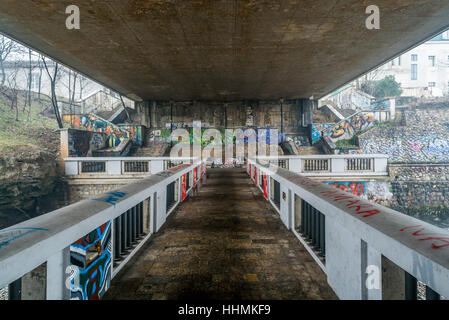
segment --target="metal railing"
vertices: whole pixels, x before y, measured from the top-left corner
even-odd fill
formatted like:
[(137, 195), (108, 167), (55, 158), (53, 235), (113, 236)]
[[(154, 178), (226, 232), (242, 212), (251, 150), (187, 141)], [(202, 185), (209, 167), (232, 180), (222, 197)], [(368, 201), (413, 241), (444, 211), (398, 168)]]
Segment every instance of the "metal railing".
[[(138, 181), (89, 200), (85, 200), (15, 225), (0, 231), (0, 288), (8, 287), (9, 299), (92, 299), (101, 298), (109, 287), (111, 280), (154, 233), (158, 231), (165, 222), (167, 217), (182, 201), (179, 190), (182, 186), (182, 181), (186, 181), (186, 176), (196, 168), (196, 189), (206, 182), (205, 167), (201, 162), (195, 160), (195, 164), (184, 165), (151, 175)], [(167, 197), (171, 199), (167, 205), (166, 201)], [(167, 195), (169, 185), (171, 189)]]
[[(328, 283), (341, 299), (365, 299), (369, 300), (390, 299), (419, 299), (438, 300), (449, 295), (449, 231), (435, 226), (401, 213), (363, 199), (355, 195), (281, 168), (271, 168), (255, 159), (247, 159), (247, 171), (253, 182), (263, 177), (263, 184), (257, 186), (279, 214), (282, 222), (299, 240), (317, 263), (327, 275)], [(274, 184), (265, 181), (277, 180), (282, 195), (279, 205), (273, 201)], [(374, 281), (374, 286), (368, 286), (368, 280)], [(255, 171), (260, 176), (254, 177)]]

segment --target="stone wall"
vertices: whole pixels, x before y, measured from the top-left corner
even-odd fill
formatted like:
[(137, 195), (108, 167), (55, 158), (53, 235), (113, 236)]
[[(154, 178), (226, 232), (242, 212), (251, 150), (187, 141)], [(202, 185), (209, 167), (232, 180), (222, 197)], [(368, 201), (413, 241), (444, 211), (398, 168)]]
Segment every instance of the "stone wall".
[(390, 165), (390, 173), (392, 190), (394, 195), (390, 205), (394, 209), (408, 214), (437, 225), (444, 227), (449, 227), (449, 165), (430, 165)]
[(68, 205), (82, 200), (89, 199), (97, 195), (103, 194), (103, 193), (114, 190), (130, 182), (120, 184), (119, 183), (103, 184), (96, 184), (92, 183), (80, 184), (68, 184), (67, 189), (68, 195), (67, 197), (68, 201)]
[(392, 162), (408, 163), (427, 162), (449, 162), (449, 107), (442, 104), (439, 108), (434, 106), (427, 108), (423, 107), (411, 110), (404, 111), (404, 118), (403, 125), (394, 125), (383, 127), (376, 127), (363, 134), (359, 138), (359, 145), (363, 153), (374, 154), (388, 154)]

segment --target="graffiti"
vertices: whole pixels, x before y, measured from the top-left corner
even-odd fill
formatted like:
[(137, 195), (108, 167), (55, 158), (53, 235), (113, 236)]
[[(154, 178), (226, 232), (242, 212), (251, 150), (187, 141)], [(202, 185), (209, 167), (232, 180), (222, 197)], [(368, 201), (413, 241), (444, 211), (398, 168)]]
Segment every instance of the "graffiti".
[(186, 197), (186, 174), (185, 174), (180, 178), (182, 178), (181, 187), (181, 201), (184, 201)]
[(63, 115), (63, 121), (69, 124), (73, 127), (93, 132), (97, 132), (105, 134), (106, 138), (106, 146), (111, 148), (119, 146), (121, 142), (127, 139), (131, 139), (131, 135), (130, 132), (115, 125), (95, 115), (91, 114), (89, 115)]
[(257, 167), (255, 167), (254, 170), (254, 176), (255, 184), (257, 185), (258, 184), (257, 179)]
[(371, 112), (361, 112), (347, 119), (343, 120), (337, 124), (323, 131), (323, 137), (328, 138), (331, 142), (335, 142), (339, 140), (346, 139), (350, 138), (358, 132), (362, 131), (373, 125), (375, 123), (374, 114)]
[(357, 148), (351, 148), (347, 149), (335, 149), (335, 154), (343, 155), (350, 154), (362, 154), (361, 149)]
[(389, 111), (392, 103), (391, 102), (389, 97), (388, 99), (384, 99), (379, 101), (372, 102), (369, 108), (369, 110), (374, 111)]
[(332, 183), (327, 183), (334, 187), (338, 188), (342, 190), (358, 196), (363, 196), (364, 194), (365, 184), (362, 182), (336, 182)]
[(122, 192), (107, 192), (104, 196), (100, 198), (95, 198), (91, 200), (93, 200), (105, 202), (114, 206), (115, 207), (117, 203), (122, 198), (126, 196), (126, 193)]
[(71, 295), (71, 299), (76, 300), (99, 300), (104, 295), (110, 284), (112, 273), (112, 263), (111, 222), (109, 221), (73, 243), (70, 247), (70, 261), (72, 265), (78, 267), (79, 271), (78, 275), (70, 282)]
[(391, 185), (385, 181), (367, 181), (363, 182), (322, 182), (332, 186), (344, 191), (360, 197), (364, 199), (369, 200), (382, 205), (387, 205), (389, 201), (393, 198), (393, 194), (391, 189)]
[(121, 125), (120, 128), (125, 130), (129, 132), (130, 133), (130, 137), (133, 142), (134, 145), (139, 145), (139, 146), (143, 145), (143, 133), (142, 135), (143, 130), (142, 126), (138, 125)]
[(267, 176), (264, 172), (263, 174), (263, 188), (264, 196), (267, 200), (268, 198), (268, 181)]
[(419, 161), (440, 162), (449, 160), (449, 140), (431, 135), (409, 138), (401, 140), (395, 140), (393, 135), (382, 140), (372, 139), (361, 139), (361, 148), (363, 153), (372, 154), (377, 153), (388, 154), (392, 161), (407, 161), (414, 162)]
[[(412, 236), (417, 237), (422, 237), (424, 238), (419, 238), (418, 241), (432, 241), (431, 249), (438, 249), (449, 246), (449, 238), (448, 234), (436, 233), (421, 233), (426, 230), (425, 229), (422, 225), (416, 225), (414, 226), (410, 226), (400, 229), (401, 232), (403, 232), (410, 229), (414, 229), (417, 230), (412, 233)], [(444, 244), (436, 244), (435, 241), (439, 241), (440, 242)]]
[(322, 136), (322, 132), (327, 129), (335, 126), (335, 123), (324, 123), (322, 124), (318, 123), (314, 123), (316, 124), (312, 124), (312, 135), (311, 133), (312, 139), (312, 143), (315, 143), (321, 140)]
[(0, 249), (3, 247), (16, 240), (23, 237), (28, 234), (38, 231), (48, 231), (48, 229), (42, 228), (11, 228), (13, 229), (9, 229), (1, 231), (0, 232)]

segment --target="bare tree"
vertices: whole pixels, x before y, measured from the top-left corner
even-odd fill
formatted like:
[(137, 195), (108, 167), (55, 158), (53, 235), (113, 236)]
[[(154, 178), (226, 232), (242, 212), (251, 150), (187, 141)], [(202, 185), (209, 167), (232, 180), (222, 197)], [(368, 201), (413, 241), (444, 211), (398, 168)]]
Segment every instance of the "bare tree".
[(10, 68), (10, 72), (8, 72), (7, 76), (5, 72), (5, 82), (6, 88), (3, 89), (3, 93), (10, 101), (10, 106), (11, 110), (16, 110), (16, 121), (19, 121), (19, 117), (18, 96), (19, 91), (18, 84), (18, 76), (20, 69), (20, 64), (17, 60), (12, 64), (12, 68)]
[(18, 50), (19, 46), (20, 45), (16, 42), (2, 35), (0, 35), (0, 62), (1, 78), (0, 82), (2, 86), (5, 84), (6, 77), (4, 63), (9, 56), (14, 52)]
[(59, 110), (57, 97), (56, 94), (56, 85), (60, 77), (59, 68), (59, 64), (56, 62), (52, 63), (54, 64), (53, 72), (51, 73), (45, 57), (42, 57), (42, 61), (48, 76), (50, 80), (51, 88), (51, 102), (55, 113), (56, 119), (58, 123), (59, 128), (62, 129), (63, 125)]

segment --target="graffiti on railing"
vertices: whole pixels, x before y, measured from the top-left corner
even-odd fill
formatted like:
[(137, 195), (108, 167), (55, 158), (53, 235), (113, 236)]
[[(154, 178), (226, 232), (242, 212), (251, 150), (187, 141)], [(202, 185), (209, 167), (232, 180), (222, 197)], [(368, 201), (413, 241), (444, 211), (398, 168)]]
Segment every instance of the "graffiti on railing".
[(432, 249), (438, 249), (449, 246), (449, 237), (447, 234), (435, 233), (421, 233), (426, 229), (421, 225), (413, 225), (415, 226), (410, 226), (400, 229), (401, 233), (409, 229), (418, 229), (412, 233), (412, 236), (417, 237), (425, 237), (423, 238), (419, 238), (418, 241), (433, 241), (433, 240), (442, 242), (445, 244), (439, 245), (438, 245), (433, 242), (432, 243)]
[(124, 197), (126, 196), (126, 193), (122, 192), (107, 192), (105, 195), (99, 198), (95, 198), (91, 200), (101, 201), (105, 202), (114, 206), (115, 207), (117, 203), (118, 202)]
[(112, 274), (112, 263), (111, 226), (111, 222), (109, 221), (78, 240), (70, 246), (70, 261), (73, 266), (77, 267), (78, 271), (75, 275), (70, 284), (71, 295), (71, 299), (76, 300), (99, 300), (103, 296), (110, 285)]
[(48, 229), (42, 228), (11, 228), (13, 229), (9, 229), (0, 231), (0, 249), (5, 246), (14, 241), (28, 234), (38, 231), (48, 231)]

